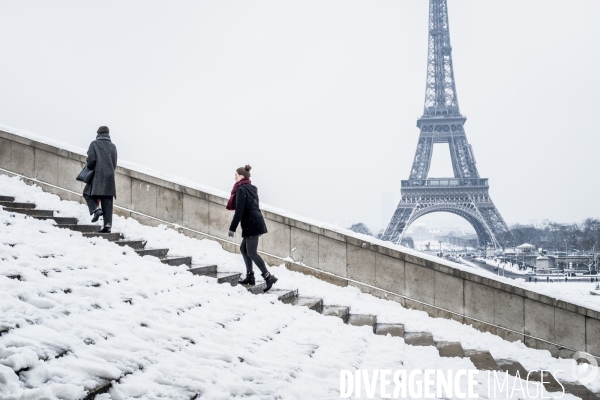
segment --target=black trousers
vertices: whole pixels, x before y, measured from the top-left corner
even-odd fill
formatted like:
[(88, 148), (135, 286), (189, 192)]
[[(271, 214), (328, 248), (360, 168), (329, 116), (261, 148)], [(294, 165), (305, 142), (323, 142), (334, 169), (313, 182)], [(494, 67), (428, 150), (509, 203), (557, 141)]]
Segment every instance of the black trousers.
[(97, 209), (98, 205), (98, 200), (100, 200), (101, 208), (103, 212), (103, 223), (105, 227), (112, 227), (113, 201), (113, 196), (91, 196), (84, 194), (83, 196), (88, 206), (91, 215)]
[(240, 248), (244, 261), (246, 265), (247, 274), (253, 273), (253, 268), (252, 263), (254, 262), (260, 270), (263, 275), (268, 272), (266, 266), (264, 262), (257, 252), (258, 244), (260, 235), (255, 235), (257, 236), (252, 236), (243, 238)]

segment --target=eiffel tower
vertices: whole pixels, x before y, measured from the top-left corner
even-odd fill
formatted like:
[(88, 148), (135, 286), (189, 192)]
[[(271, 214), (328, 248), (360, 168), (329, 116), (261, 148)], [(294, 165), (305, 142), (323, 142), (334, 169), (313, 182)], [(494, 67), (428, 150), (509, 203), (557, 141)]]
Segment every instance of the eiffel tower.
[[(401, 180), (401, 201), (381, 239), (399, 244), (407, 227), (420, 217), (433, 212), (448, 212), (461, 216), (471, 224), (477, 233), (480, 245), (490, 244), (498, 246), (497, 236), (508, 231), (508, 227), (489, 196), (488, 179), (479, 176), (472, 147), (468, 142), (464, 128), (466, 118), (460, 113), (454, 76), (449, 29), (447, 0), (429, 0), (429, 29), (427, 75), (424, 114), (417, 122), (417, 127), (421, 130), (409, 180)], [(428, 179), (434, 143), (449, 143), (454, 178)]]

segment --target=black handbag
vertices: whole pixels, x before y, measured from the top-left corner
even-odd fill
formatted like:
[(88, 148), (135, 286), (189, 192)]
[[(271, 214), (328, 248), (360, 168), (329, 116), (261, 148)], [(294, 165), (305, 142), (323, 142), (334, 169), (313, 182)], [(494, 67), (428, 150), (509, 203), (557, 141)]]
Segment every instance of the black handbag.
[(94, 175), (95, 170), (89, 169), (86, 164), (79, 174), (76, 178), (76, 180), (89, 184), (92, 180)]

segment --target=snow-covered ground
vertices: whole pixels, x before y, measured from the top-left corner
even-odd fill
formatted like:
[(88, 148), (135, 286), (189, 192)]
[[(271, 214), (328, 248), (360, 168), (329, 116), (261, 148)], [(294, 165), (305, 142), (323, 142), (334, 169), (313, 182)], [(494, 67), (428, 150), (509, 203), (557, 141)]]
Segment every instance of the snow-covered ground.
[[(401, 338), (377, 336), (368, 328), (347, 326), (338, 319), (281, 303), (272, 295), (252, 295), (240, 286), (218, 285), (214, 279), (191, 275), (185, 266), (170, 267), (149, 256), (139, 257), (132, 251), (101, 239), (86, 239), (79, 233), (54, 227), (51, 222), (0, 211), (0, 325), (14, 328), (0, 337), (0, 399), (78, 399), (103, 380), (111, 380), (128, 373), (111, 391), (97, 399), (155, 398), (186, 399), (197, 393), (208, 399), (246, 398), (251, 399), (339, 399), (340, 369), (433, 369), (454, 370), (475, 368), (467, 358), (440, 358), (435, 348), (407, 346)], [(376, 314), (379, 322), (404, 323), (407, 331), (430, 331), (436, 340), (458, 341), (467, 349), (488, 349), (495, 358), (516, 359), (528, 370), (542, 369), (572, 371), (574, 360), (553, 359), (548, 351), (529, 349), (519, 342), (512, 343), (454, 321), (430, 318), (423, 312), (405, 309), (398, 303), (375, 298), (351, 287), (343, 288), (276, 266), (270, 269), (279, 279), (279, 288), (298, 288), (302, 296), (323, 297), (325, 303), (351, 306), (354, 313)], [(244, 272), (241, 256), (226, 252), (214, 241), (192, 239), (165, 227), (146, 227), (131, 219), (115, 217), (114, 226), (129, 239), (145, 238), (149, 248), (168, 247), (174, 255), (192, 255), (195, 263), (214, 262), (223, 270)], [(66, 202), (18, 179), (0, 176), (0, 195), (13, 195), (20, 201), (36, 202), (39, 208), (60, 210), (60, 216), (76, 216), (84, 223), (89, 217), (85, 206), (75, 202)], [(488, 388), (487, 377), (481, 374), (476, 392), (485, 398)], [(593, 391), (600, 391), (600, 381), (587, 385)], [(22, 280), (7, 278), (19, 274)], [(66, 349), (69, 353), (56, 359)]]
[(517, 264), (505, 263), (496, 260), (490, 259), (478, 258), (477, 260), (479, 261), (495, 267), (499, 267), (500, 268), (515, 274), (526, 275), (532, 270), (530, 269), (524, 270), (520, 270)]

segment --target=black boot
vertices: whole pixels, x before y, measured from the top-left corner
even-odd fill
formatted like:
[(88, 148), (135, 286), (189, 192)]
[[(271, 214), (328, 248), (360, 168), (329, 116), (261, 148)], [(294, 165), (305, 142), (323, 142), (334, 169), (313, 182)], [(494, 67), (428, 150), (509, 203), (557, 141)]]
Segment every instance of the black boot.
[(102, 233), (111, 233), (111, 226), (109, 225), (107, 225), (103, 227), (99, 232)]
[(265, 280), (266, 284), (266, 288), (262, 291), (265, 292), (266, 292), (270, 290), (272, 286), (276, 283), (278, 279), (273, 275), (268, 272), (264, 274), (262, 274), (262, 275)]
[(98, 221), (99, 217), (103, 215), (103, 212), (101, 208), (97, 208), (93, 213), (93, 217), (91, 221), (93, 223)]
[(246, 275), (245, 279), (239, 281), (238, 283), (244, 285), (255, 285), (255, 277), (253, 272), (251, 272)]

